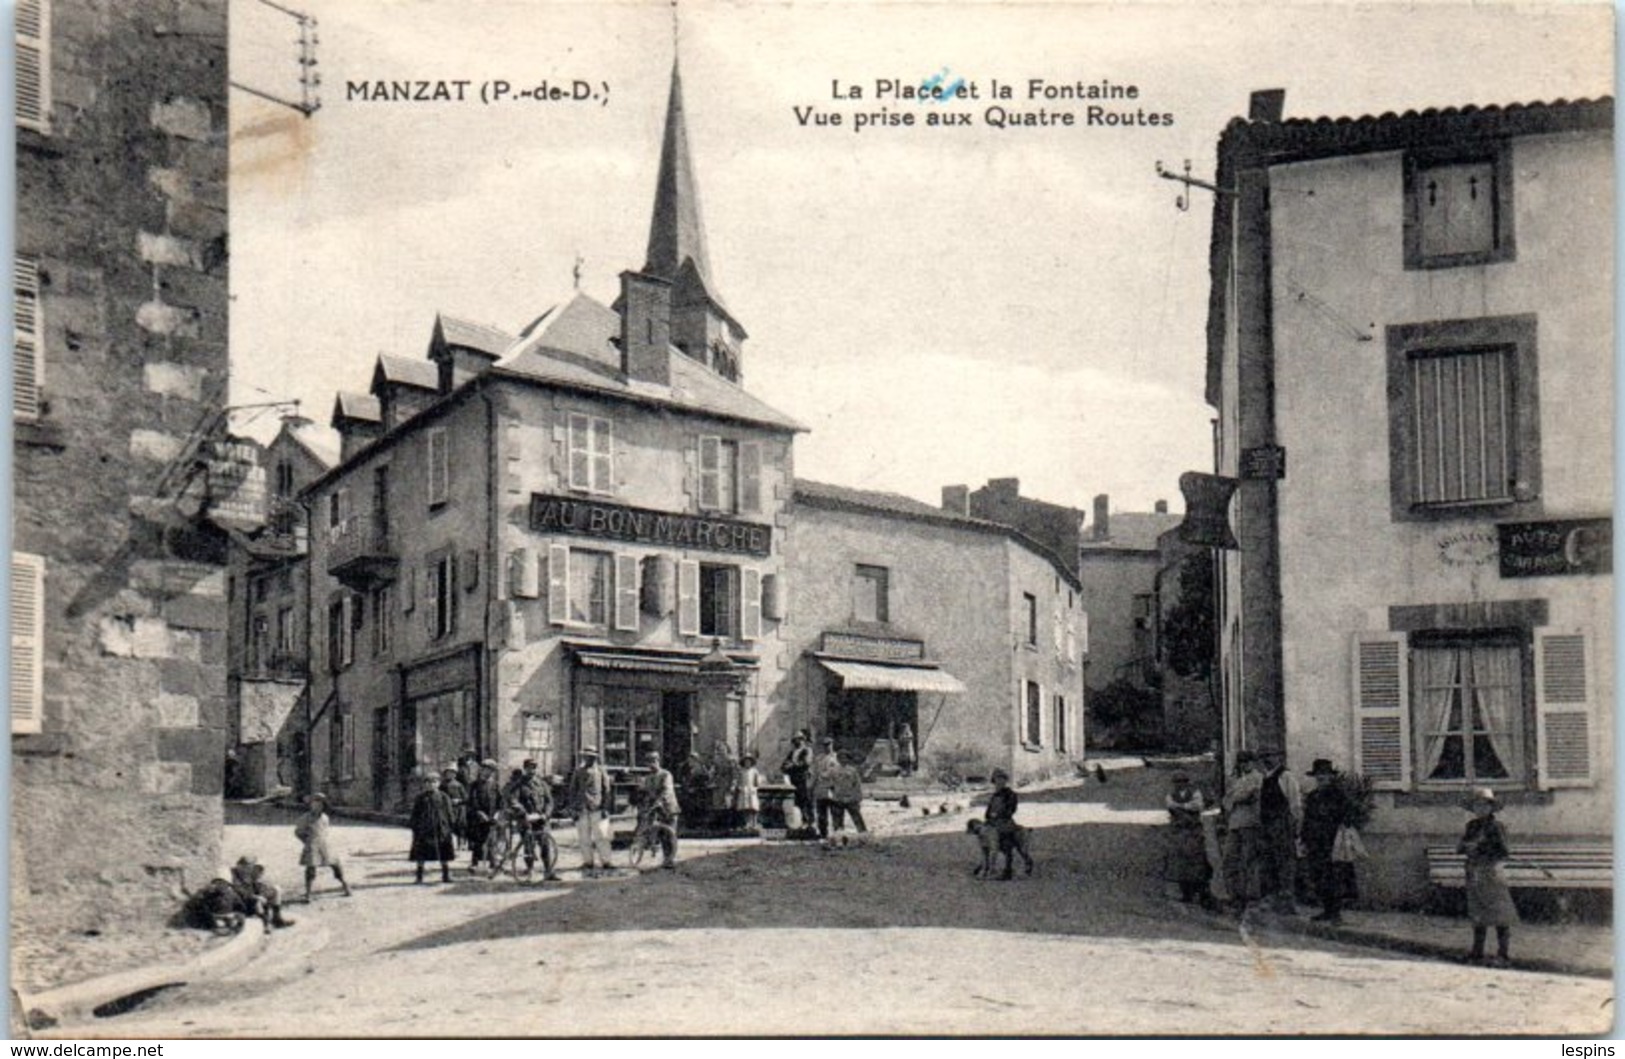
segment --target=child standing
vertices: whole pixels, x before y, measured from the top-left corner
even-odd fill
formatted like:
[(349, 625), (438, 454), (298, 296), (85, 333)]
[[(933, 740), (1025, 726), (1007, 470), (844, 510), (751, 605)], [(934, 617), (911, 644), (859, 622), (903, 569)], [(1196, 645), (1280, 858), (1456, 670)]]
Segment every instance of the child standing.
[(308, 811), (295, 827), (295, 835), (304, 844), (299, 863), (304, 867), (305, 899), (307, 905), (311, 900), (311, 891), (318, 867), (328, 866), (341, 887), (343, 897), (353, 896), (344, 878), (340, 860), (331, 853), (328, 842), (330, 822), (327, 812), (327, 798), (323, 793), (310, 795)]
[(424, 778), (422, 791), (415, 800), (411, 812), (412, 841), (409, 857), (416, 865), (415, 883), (424, 884), (425, 862), (437, 860), (440, 864), (442, 882), (450, 883), (449, 862), (454, 858), (453, 811), (450, 799), (440, 786), (439, 780), (431, 773)]
[[(1457, 847), (1457, 851), (1466, 855), (1466, 888), (1468, 913), (1473, 925), (1473, 943), (1470, 958), (1494, 966), (1506, 966), (1509, 962), (1510, 929), (1519, 919), (1506, 878), (1504, 865), (1509, 856), (1505, 832), (1495, 816), (1498, 805), (1494, 792), (1489, 787), (1477, 790), (1467, 807), (1473, 814)], [(1487, 931), (1492, 925), (1496, 931), (1498, 956), (1488, 960), (1483, 957)]]
[(1170, 818), (1169, 840), (1165, 855), (1164, 876), (1167, 881), (1178, 884), (1182, 903), (1200, 902), (1204, 907), (1213, 902), (1208, 888), (1212, 871), (1207, 861), (1202, 819), (1205, 803), (1202, 793), (1193, 783), (1188, 773), (1176, 772), (1171, 779), (1171, 789), (1164, 802)]
[(740, 758), (739, 767), (735, 773), (732, 793), (733, 809), (743, 815), (743, 825), (746, 831), (754, 832), (758, 830), (760, 803), (758, 788), (761, 784), (761, 775), (756, 766), (756, 759), (753, 755), (745, 754)]
[(998, 877), (1003, 880), (1013, 879), (1013, 859), (1018, 854), (1024, 858), (1027, 873), (1032, 874), (1033, 860), (1016, 842), (1017, 825), (1014, 818), (1019, 806), (1019, 797), (1011, 786), (1008, 772), (1001, 768), (995, 768), (990, 777), (996, 788), (989, 797), (984, 816), (985, 824), (995, 829), (999, 836), (999, 850), (1005, 859), (1003, 873)]

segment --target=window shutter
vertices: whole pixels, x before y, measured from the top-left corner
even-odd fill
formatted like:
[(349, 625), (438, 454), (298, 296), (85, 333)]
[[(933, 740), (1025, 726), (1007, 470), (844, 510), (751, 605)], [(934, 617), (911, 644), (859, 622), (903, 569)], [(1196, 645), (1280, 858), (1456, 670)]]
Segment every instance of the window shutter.
[(44, 559), (40, 556), (13, 552), (11, 566), (10, 622), (12, 631), (10, 666), (11, 728), (13, 734), (41, 733), (43, 727)]
[(644, 558), (642, 565), (641, 605), (645, 612), (656, 617), (663, 617), (671, 613), (673, 608), (672, 597), (674, 570), (674, 561), (665, 556), (655, 555)]
[(741, 638), (745, 640), (759, 640), (762, 636), (763, 596), (760, 570), (748, 567), (741, 570), (742, 595), (741, 608)]
[(43, 384), (43, 366), (40, 337), (38, 263), (31, 258), (17, 257), (14, 262), (14, 414), (25, 419), (36, 419), (40, 411), (40, 395)]
[(576, 736), (576, 746), (578, 750), (583, 747), (590, 746), (602, 748), (601, 720), (603, 707), (603, 688), (599, 685), (584, 682), (578, 687), (576, 696), (579, 720)]
[(591, 487), (595, 492), (610, 493), (614, 492), (613, 470), (613, 444), (612, 421), (593, 417), (590, 422), (591, 456)]
[(417, 585), (417, 567), (409, 566), (403, 570), (401, 589), (402, 613), (410, 613), (414, 608), (416, 603)]
[(637, 632), (639, 626), (639, 600), (638, 577), (639, 565), (637, 557), (629, 555), (615, 555), (615, 597), (614, 626), (617, 630)]
[(539, 593), (538, 555), (529, 548), (514, 549), (510, 556), (510, 594), (516, 598), (535, 599)]
[(1365, 776), (1376, 789), (1407, 790), (1411, 782), (1411, 765), (1407, 652), (1404, 633), (1360, 634), (1354, 640), (1353, 697), (1356, 712), (1354, 757), (1356, 771)]
[(548, 578), (548, 615), (550, 623), (561, 625), (567, 623), (569, 616), (569, 547), (564, 545), (554, 544), (548, 546), (547, 570)]
[(478, 587), (480, 572), (480, 562), (481, 554), (478, 550), (470, 549), (461, 554), (461, 562), (459, 578), (461, 588), (465, 591), (472, 591)]
[(347, 667), (353, 663), (353, 652), (355, 637), (355, 628), (357, 616), (353, 596), (349, 594), (342, 596), (338, 634), (339, 638), (339, 667)]
[(19, 124), (44, 132), (48, 131), (50, 94), (49, 9), (48, 0), (19, 0), (15, 15), (16, 71), (16, 119)]
[(1065, 648), (1065, 627), (1063, 618), (1059, 608), (1053, 608), (1051, 615), (1051, 626), (1053, 643), (1057, 656), (1064, 656)]
[(678, 564), (678, 605), (677, 612), (678, 634), (683, 635), (697, 635), (700, 627), (700, 570), (698, 561), (680, 560)]
[(569, 466), (569, 480), (571, 489), (588, 490), (591, 484), (591, 459), (589, 449), (590, 420), (587, 416), (573, 412), (568, 418), (568, 438), (567, 442)]
[(430, 429), (427, 435), (428, 481), (428, 501), (431, 506), (442, 504), (448, 500), (449, 488), (449, 457), (446, 430), (442, 428)]
[(783, 574), (764, 574), (762, 578), (762, 601), (763, 617), (773, 621), (783, 621), (785, 617), (785, 605), (783, 586)]
[(439, 631), (441, 594), (439, 585), (440, 571), (436, 562), (430, 559), (424, 568), (423, 581), (424, 604), (421, 609), (424, 617), (427, 634), (431, 640), (437, 636)]
[(721, 506), (719, 469), (721, 438), (713, 436), (702, 436), (699, 440), (699, 506), (705, 510), (716, 510)]
[(758, 513), (761, 508), (761, 490), (762, 444), (758, 442), (742, 442), (739, 448), (739, 512), (744, 513)]
[(1593, 781), (1593, 743), (1591, 715), (1588, 638), (1582, 632), (1536, 634), (1535, 673), (1537, 716), (1537, 754), (1540, 788), (1589, 787)]

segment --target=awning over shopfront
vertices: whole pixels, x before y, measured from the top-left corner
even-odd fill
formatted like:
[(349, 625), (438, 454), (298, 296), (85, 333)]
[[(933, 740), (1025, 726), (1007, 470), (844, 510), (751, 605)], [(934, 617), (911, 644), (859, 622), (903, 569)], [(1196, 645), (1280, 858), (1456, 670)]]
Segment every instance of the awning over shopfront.
[(841, 679), (844, 688), (848, 690), (881, 690), (927, 692), (950, 694), (964, 693), (967, 689), (962, 682), (943, 670), (921, 666), (882, 665), (863, 662), (818, 659), (824, 667)]
[[(620, 651), (593, 646), (571, 643), (570, 648), (577, 662), (587, 668), (633, 672), (677, 674), (692, 677), (699, 675), (703, 653), (646, 650), (638, 651)], [(734, 665), (746, 671), (755, 671), (758, 659), (748, 655), (729, 656)]]

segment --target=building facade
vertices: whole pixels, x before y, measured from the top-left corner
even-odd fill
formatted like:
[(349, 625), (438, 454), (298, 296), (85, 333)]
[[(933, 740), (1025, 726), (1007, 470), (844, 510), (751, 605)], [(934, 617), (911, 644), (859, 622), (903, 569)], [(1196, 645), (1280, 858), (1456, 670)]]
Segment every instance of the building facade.
[(1294, 768), (1326, 756), (1371, 778), (1382, 792), (1370, 835), (1369, 892), (1378, 899), (1413, 900), (1426, 891), (1424, 844), (1453, 841), (1462, 826), (1461, 799), (1470, 788), (1494, 788), (1513, 836), (1606, 842), (1613, 828), (1612, 394), (1613, 342), (1613, 109), (1611, 100), (1435, 111), (1349, 120), (1282, 120), (1280, 94), (1256, 95), (1251, 120), (1233, 122), (1220, 139), (1218, 185), (1227, 190), (1214, 214), (1208, 393), (1219, 414), (1219, 474), (1240, 481), (1231, 511), (1240, 548), (1223, 557), (1221, 651), (1227, 747), (1280, 744)]
[(952, 768), (983, 777), (999, 766), (1019, 781), (1073, 773), (1083, 751), (1083, 603), (1077, 578), (1062, 558), (1013, 527), (952, 513), (901, 496), (798, 480), (795, 485), (789, 571), (796, 593), (790, 619), (790, 667), (774, 700), (777, 726), (764, 733), (764, 746), (781, 755), (798, 727), (833, 737), (839, 749), (880, 766), (894, 763), (903, 724), (912, 732), (920, 768), (929, 775)]
[(14, 958), (24, 967), (32, 945), (47, 945), (63, 931), (117, 930), (129, 918), (167, 915), (182, 885), (204, 882), (218, 869), (226, 703), (226, 523), (253, 464), (224, 432), (227, 372), (226, 143), (226, 16), (224, 3), (165, 0), (113, 4), (79, 0), (31, 0), (18, 5), (17, 175), (19, 200), (14, 278), (14, 486), (11, 594), (11, 873)]
[(580, 293), (515, 336), (445, 318), (437, 319), (426, 360), (380, 359), (369, 395), (340, 395), (333, 420), (344, 437), (343, 462), (304, 492), (317, 521), (312, 537), (311, 627), (315, 630), (310, 729), (313, 779), (341, 804), (399, 811), (415, 773), (451, 764), (465, 746), (510, 768), (533, 756), (547, 772), (566, 772), (583, 746), (598, 747), (612, 773), (640, 768), (651, 750), (676, 763), (714, 751), (734, 756), (756, 744), (768, 690), (783, 669), (783, 558), (795, 423), (740, 387), (744, 332), (715, 293), (701, 237), (678, 78), (674, 72), (647, 263), (622, 277), (622, 296), (609, 308)]

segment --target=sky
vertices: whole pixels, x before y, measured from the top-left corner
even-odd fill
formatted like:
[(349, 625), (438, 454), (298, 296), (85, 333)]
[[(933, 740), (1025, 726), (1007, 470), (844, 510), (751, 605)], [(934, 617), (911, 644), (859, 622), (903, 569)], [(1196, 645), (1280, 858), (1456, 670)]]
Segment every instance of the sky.
[[(1612, 7), (1601, 5), (1322, 5), (999, 3), (567, 3), (542, 0), (298, 0), (290, 5), (316, 17), (321, 106), (310, 118), (241, 90), (232, 94), (231, 262), (233, 403), (297, 397), (310, 418), (327, 423), (336, 389), (365, 391), (377, 353), (423, 356), (437, 311), (516, 331), (571, 293), (578, 256), (583, 290), (608, 305), (624, 271), (643, 264), (675, 38), (712, 273), (722, 297), (746, 330), (744, 386), (811, 428), (795, 442), (797, 476), (938, 501), (941, 485), (1019, 477), (1023, 494), (1086, 509), (1103, 492), (1116, 510), (1180, 509), (1179, 473), (1211, 469), (1211, 412), (1203, 398), (1211, 195), (1157, 178), (1156, 164), (1211, 179), (1218, 135), (1258, 88), (1285, 88), (1288, 118), (1599, 96), (1613, 91)], [(297, 98), (297, 26), (262, 0), (232, 0), (232, 78), (262, 92)], [(350, 98), (349, 82), (466, 80), (465, 100), (381, 102)], [(568, 85), (580, 78), (597, 96), (582, 102), (478, 99), (487, 83)], [(979, 99), (875, 99), (879, 81), (916, 86), (935, 76), (976, 89)], [(1032, 82), (1135, 87), (1137, 99), (1029, 99)], [(1018, 114), (1072, 115), (1075, 125), (991, 126), (993, 105)], [(1158, 115), (1158, 124), (1089, 124), (1090, 104), (1115, 114)], [(273, 415), (238, 424), (263, 440), (276, 430)], [(929, 114), (965, 116), (969, 124), (926, 125)], [(1012, 88), (1012, 99), (991, 99), (995, 80)], [(914, 126), (879, 125), (908, 113)]]

